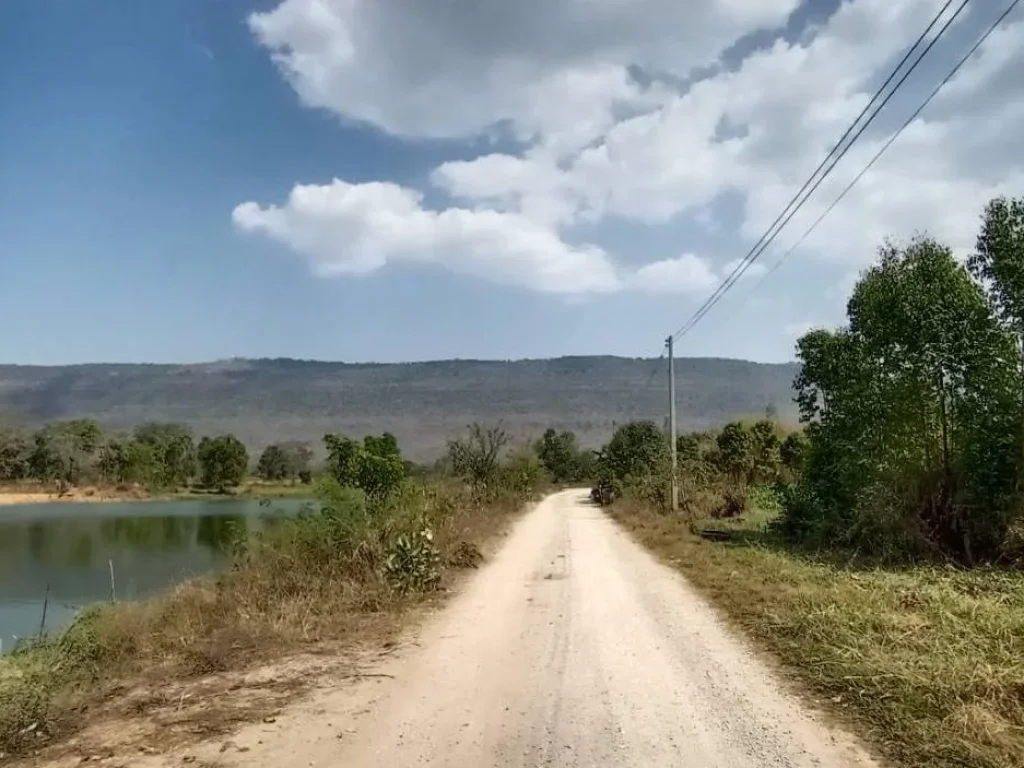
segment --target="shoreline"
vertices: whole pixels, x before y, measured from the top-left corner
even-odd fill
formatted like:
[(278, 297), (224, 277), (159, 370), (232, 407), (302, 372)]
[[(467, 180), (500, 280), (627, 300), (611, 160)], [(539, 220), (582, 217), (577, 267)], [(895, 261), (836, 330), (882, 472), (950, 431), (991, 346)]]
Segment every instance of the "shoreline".
[(42, 504), (65, 504), (122, 503), (134, 502), (138, 503), (184, 501), (233, 501), (258, 499), (306, 498), (313, 495), (310, 486), (271, 486), (264, 488), (257, 486), (246, 486), (236, 492), (223, 494), (190, 490), (152, 494), (140, 489), (122, 492), (110, 489), (87, 488), (74, 490), (64, 495), (45, 491), (17, 491), (0, 488), (0, 510), (6, 507)]
[(60, 496), (56, 493), (40, 492), (10, 492), (0, 491), (0, 507), (55, 503), (89, 503), (142, 502), (166, 500), (158, 497), (148, 495), (140, 496), (135, 496), (127, 494), (114, 494), (99, 492), (87, 495), (81, 492), (74, 492)]

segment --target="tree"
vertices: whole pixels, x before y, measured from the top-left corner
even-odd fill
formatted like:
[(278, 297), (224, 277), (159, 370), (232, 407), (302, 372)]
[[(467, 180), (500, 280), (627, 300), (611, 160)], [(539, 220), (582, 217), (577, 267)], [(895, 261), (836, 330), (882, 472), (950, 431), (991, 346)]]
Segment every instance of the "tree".
[(384, 432), (380, 437), (369, 435), (364, 438), (364, 448), (370, 453), (379, 457), (388, 457), (392, 456), (402, 458), (397, 439), (394, 435), (388, 432)]
[(109, 440), (100, 448), (97, 467), (104, 481), (115, 484), (134, 483), (149, 485), (153, 483), (156, 472), (156, 461), (151, 446), (140, 443), (133, 439), (122, 439), (114, 438)]
[(989, 297), (1001, 320), (1013, 329), (1019, 338), (1024, 337), (1024, 198), (1010, 199), (1002, 197), (990, 201), (983, 215), (983, 226), (976, 243), (976, 252), (968, 259), (968, 266), (972, 274), (987, 288)]
[(173, 488), (187, 486), (196, 473), (196, 449), (191, 430), (187, 426), (173, 423), (160, 423), (152, 422), (138, 426), (134, 431), (134, 438), (137, 442), (150, 448), (156, 463), (154, 481), (162, 487)]
[(327, 450), (327, 470), (337, 481), (341, 487), (358, 487), (359, 463), (359, 457), (362, 447), (355, 441), (343, 435), (326, 434), (323, 439)]
[(295, 441), (282, 442), (284, 443), (273, 444), (264, 449), (257, 464), (256, 471), (257, 475), (267, 481), (278, 481), (289, 479), (294, 483), (298, 478), (309, 475), (313, 454), (311, 449), (306, 443)]
[(807, 447), (807, 439), (804, 433), (799, 431), (795, 431), (788, 434), (782, 442), (780, 446), (780, 459), (783, 466), (787, 469), (794, 473), (798, 473), (803, 469), (804, 457)]
[(605, 480), (623, 483), (653, 474), (666, 465), (668, 454), (667, 438), (653, 421), (638, 421), (628, 423), (616, 429), (611, 439), (602, 451), (598, 461), (599, 471)]
[(927, 238), (918, 238), (903, 248), (888, 243), (879, 251), (879, 261), (859, 280), (848, 305), (849, 326), (836, 332), (812, 331), (797, 344), (803, 368), (795, 383), (809, 445), (801, 455), (803, 467), (795, 504), (788, 506), (784, 523), (793, 531), (813, 532), (824, 540), (843, 540), (877, 551), (916, 553), (940, 551), (969, 563), (997, 553), (1012, 505), (1017, 415), (1015, 384), (1015, 350), (1012, 336), (1001, 328), (981, 287), (946, 247)]
[(754, 473), (758, 481), (763, 482), (776, 480), (780, 463), (780, 442), (776, 426), (773, 421), (766, 419), (754, 423), (750, 430), (753, 442)]
[(282, 480), (289, 476), (289, 466), (288, 455), (280, 445), (274, 444), (264, 449), (257, 463), (256, 474), (263, 479), (269, 481), (277, 481)]
[(22, 433), (14, 429), (0, 429), (0, 481), (19, 481), (29, 477), (29, 470), (28, 459), (31, 447), (28, 441)]
[(576, 435), (570, 431), (557, 432), (550, 427), (536, 444), (536, 453), (541, 463), (554, 481), (560, 483), (577, 482), (585, 478), (582, 455), (579, 448)]
[(389, 432), (378, 437), (366, 436), (361, 444), (343, 435), (325, 435), (324, 440), (328, 453), (327, 469), (340, 486), (361, 489), (372, 502), (381, 503), (399, 490), (405, 476), (405, 468), (397, 441)]
[(486, 428), (475, 422), (467, 428), (467, 433), (461, 438), (449, 440), (447, 444), (449, 458), (452, 469), (455, 473), (468, 479), (476, 487), (481, 488), (497, 479), (501, 454), (510, 441), (510, 437), (500, 424)]
[(522, 496), (529, 496), (545, 485), (548, 472), (535, 451), (529, 446), (524, 446), (513, 451), (502, 469), (504, 487)]
[(358, 485), (372, 502), (381, 502), (389, 498), (399, 490), (405, 475), (405, 469), (399, 454), (388, 451), (383, 455), (364, 449), (360, 455), (358, 473)]
[(293, 482), (298, 478), (309, 477), (313, 458), (313, 451), (306, 442), (291, 441), (280, 444), (285, 454), (287, 466), (287, 475)]
[(222, 492), (228, 488), (239, 485), (246, 475), (249, 459), (245, 446), (232, 434), (211, 438), (205, 437), (200, 441), (197, 452), (201, 481), (205, 487), (214, 488)]
[(694, 462), (702, 462), (715, 445), (714, 437), (706, 432), (691, 432), (677, 435), (677, 458), (680, 463)]
[(33, 435), (31, 448), (27, 458), (28, 469), (31, 476), (42, 481), (74, 484), (91, 476), (95, 468), (94, 461), (102, 435), (97, 422), (87, 419), (80, 419), (50, 423)]
[(743, 423), (733, 422), (724, 426), (716, 439), (717, 449), (717, 460), (720, 470), (731, 477), (736, 482), (747, 482), (756, 468), (756, 458), (757, 440), (752, 432), (744, 427)]

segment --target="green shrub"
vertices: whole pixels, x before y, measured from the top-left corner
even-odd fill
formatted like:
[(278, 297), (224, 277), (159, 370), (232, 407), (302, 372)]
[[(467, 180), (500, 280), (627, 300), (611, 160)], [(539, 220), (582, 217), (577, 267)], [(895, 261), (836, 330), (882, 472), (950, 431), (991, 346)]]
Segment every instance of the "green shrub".
[(385, 568), (387, 580), (393, 588), (402, 593), (432, 591), (439, 586), (441, 578), (441, 558), (437, 547), (434, 543), (432, 530), (425, 528), (397, 536), (389, 552)]

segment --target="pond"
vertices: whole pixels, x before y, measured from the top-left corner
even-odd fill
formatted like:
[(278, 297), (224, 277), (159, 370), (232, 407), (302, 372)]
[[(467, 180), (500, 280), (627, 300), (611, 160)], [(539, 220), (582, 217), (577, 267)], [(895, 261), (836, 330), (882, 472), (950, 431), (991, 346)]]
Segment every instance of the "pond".
[(215, 571), (227, 563), (227, 549), (236, 536), (259, 527), (265, 515), (294, 514), (308, 501), (292, 499), (275, 500), (263, 507), (257, 499), (240, 500), (206, 500), (98, 503), (50, 503), (0, 507), (0, 653), (10, 650), (18, 638), (35, 637), (42, 630), (52, 633), (62, 629), (82, 606), (111, 599), (111, 570), (117, 600), (145, 597), (195, 575)]

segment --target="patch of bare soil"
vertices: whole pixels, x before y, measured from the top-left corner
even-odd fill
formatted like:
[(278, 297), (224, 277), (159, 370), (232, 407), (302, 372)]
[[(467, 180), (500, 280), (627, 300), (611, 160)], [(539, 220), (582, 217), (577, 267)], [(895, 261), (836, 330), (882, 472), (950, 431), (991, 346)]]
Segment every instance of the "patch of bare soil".
[(224, 672), (157, 688), (141, 683), (108, 691), (104, 701), (90, 710), (87, 724), (70, 739), (51, 746), (42, 745), (34, 754), (10, 765), (45, 766), (56, 768), (85, 764), (109, 766), (142, 766), (152, 757), (179, 757), (182, 764), (198, 763), (190, 748), (201, 743), (216, 746), (217, 753), (244, 753), (248, 748), (235, 744), (230, 736), (245, 724), (260, 724), (270, 729), (285, 706), (314, 691), (333, 688), (356, 679), (399, 646), (394, 641), (388, 640), (355, 648), (323, 648), (245, 671)]

